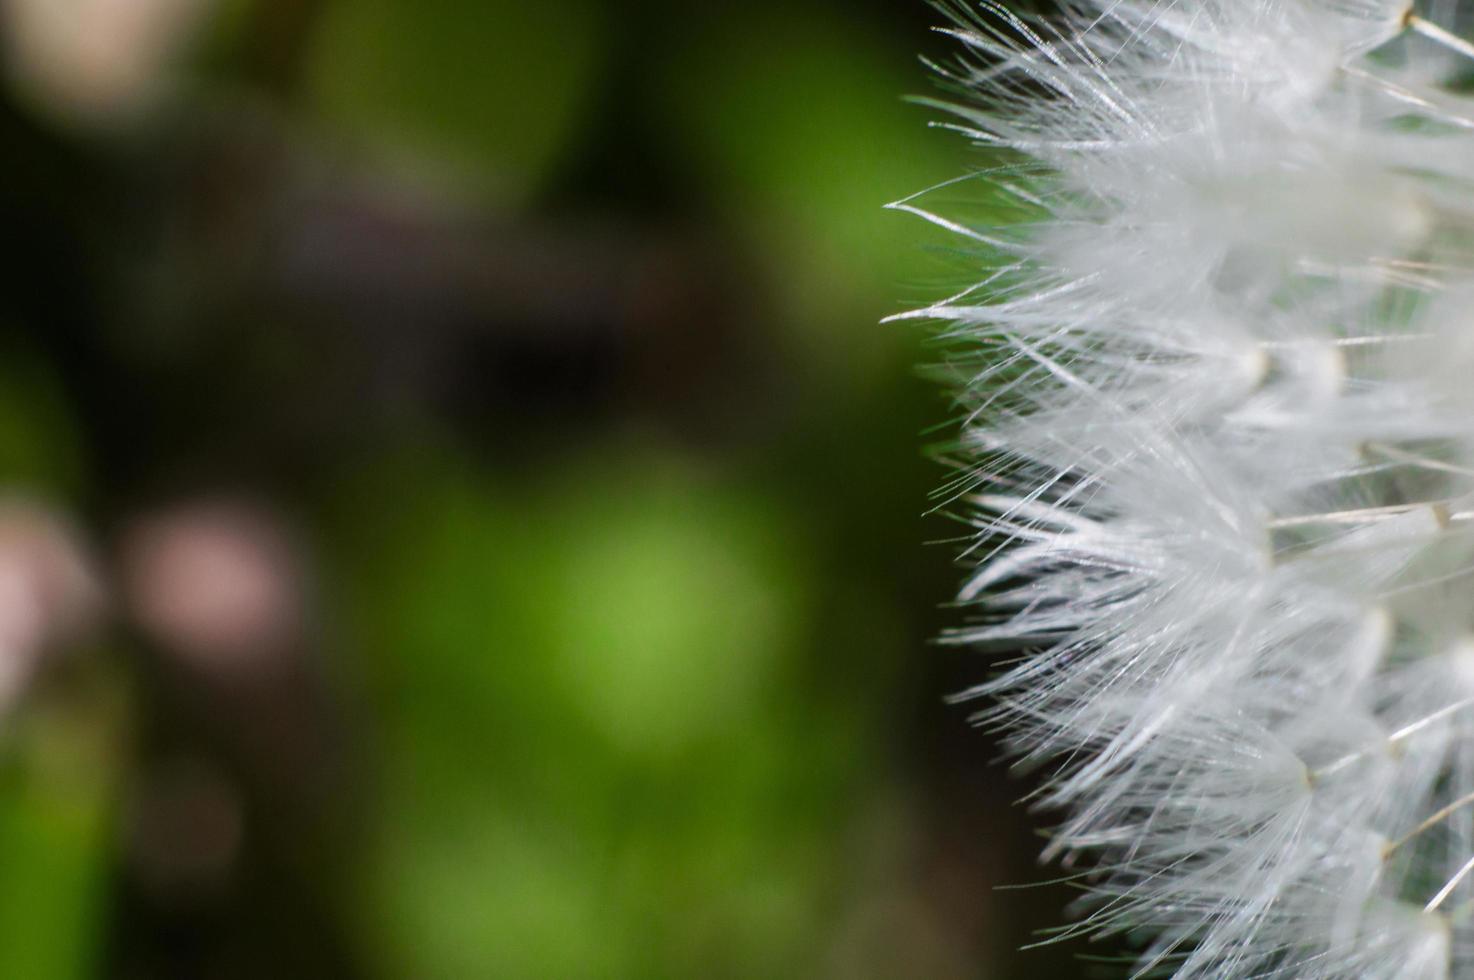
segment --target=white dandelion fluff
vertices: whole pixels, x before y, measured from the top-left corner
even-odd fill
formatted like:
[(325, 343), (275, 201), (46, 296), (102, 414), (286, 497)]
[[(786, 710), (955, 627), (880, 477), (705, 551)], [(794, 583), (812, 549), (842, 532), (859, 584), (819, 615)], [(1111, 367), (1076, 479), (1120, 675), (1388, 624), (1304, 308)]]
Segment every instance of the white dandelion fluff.
[(1469, 9), (1452, 0), (1412, 8), (1405, 0), (1075, 0), (1058, 13), (1029, 19), (988, 2), (949, 5), (960, 57), (941, 71), (958, 98), (934, 103), (997, 164), (978, 177), (1008, 221), (985, 227), (922, 195), (893, 205), (954, 231), (987, 266), (976, 286), (906, 316), (943, 321), (962, 420), (950, 498), (974, 530), (961, 597), (971, 616), (955, 641), (1026, 652), (970, 694), (988, 699), (980, 717), (1007, 729), (1023, 762), (1051, 767), (1038, 803), (1064, 816), (1045, 853), (1081, 873), (1090, 894), (1080, 921), (1060, 935), (1127, 936), (1138, 943), (1137, 976), (1427, 979), (1474, 976), (1474, 94), (1474, 46), (1461, 35)]

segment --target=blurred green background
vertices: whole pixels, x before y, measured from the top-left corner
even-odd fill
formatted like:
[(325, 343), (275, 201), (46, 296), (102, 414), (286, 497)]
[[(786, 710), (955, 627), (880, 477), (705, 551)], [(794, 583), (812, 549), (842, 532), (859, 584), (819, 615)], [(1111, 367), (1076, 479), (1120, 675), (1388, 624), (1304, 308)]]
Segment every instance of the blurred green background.
[(968, 260), (924, 224), (881, 205), (976, 167), (976, 154), (901, 97), (931, 88), (918, 54), (948, 51), (923, 0), (679, 4), (663, 0), (5, 0), (0, 207), (12, 256), (0, 266), (0, 977), (1064, 977), (1076, 970), (1062, 951), (1016, 952), (1037, 927), (1058, 922), (1065, 896), (1053, 889), (993, 890), (1041, 879), (1020, 783), (992, 763), (998, 747), (942, 698), (985, 675), (983, 661), (929, 643), (955, 614), (938, 606), (954, 584), (946, 520), (923, 516), (945, 473), (921, 451), (950, 409), (916, 367), (934, 358), (921, 327), (877, 322), (964, 282)]

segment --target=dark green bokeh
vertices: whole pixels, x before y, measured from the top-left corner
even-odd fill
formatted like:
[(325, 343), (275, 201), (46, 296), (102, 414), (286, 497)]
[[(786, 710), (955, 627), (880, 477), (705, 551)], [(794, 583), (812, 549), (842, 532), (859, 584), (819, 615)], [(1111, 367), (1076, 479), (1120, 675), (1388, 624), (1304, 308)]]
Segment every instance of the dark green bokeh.
[[(36, 245), (0, 288), (0, 467), (8, 490), (65, 511), (86, 531), (108, 578), (119, 534), (139, 512), (191, 494), (244, 491), (298, 530), (313, 617), (301, 688), (204, 676), (116, 608), (108, 655), (83, 649), (39, 680), (13, 714), (0, 767), (0, 974), (7, 976), (722, 977), (1067, 976), (1068, 957), (1014, 949), (1061, 913), (1056, 891), (999, 899), (993, 886), (1039, 878), (1015, 786), (987, 762), (998, 749), (941, 698), (984, 674), (985, 664), (928, 645), (950, 614), (935, 607), (952, 586), (946, 521), (922, 516), (943, 471), (922, 456), (923, 433), (950, 410), (916, 371), (930, 356), (920, 327), (879, 320), (962, 284), (970, 259), (934, 228), (882, 205), (965, 172), (981, 160), (902, 96), (930, 88), (916, 54), (944, 48), (921, 1), (713, 4), (479, 0), (235, 0), (168, 50), (166, 95), (148, 111), (102, 119), (48, 101), (21, 78), (4, 108), (11, 160), (7, 214)], [(222, 883), (160, 898), (129, 854), (136, 799), (156, 766), (178, 755), (211, 760), (242, 801), (242, 850)]]

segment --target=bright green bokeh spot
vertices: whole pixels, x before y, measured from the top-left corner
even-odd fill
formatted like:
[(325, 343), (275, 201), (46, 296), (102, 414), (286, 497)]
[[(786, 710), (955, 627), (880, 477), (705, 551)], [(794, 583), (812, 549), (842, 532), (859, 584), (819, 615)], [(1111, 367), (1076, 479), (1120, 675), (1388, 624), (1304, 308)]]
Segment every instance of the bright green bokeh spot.
[(794, 651), (804, 583), (789, 529), (776, 512), (714, 486), (656, 467), (653, 476), (618, 478), (604, 494), (575, 496), (548, 524), (558, 529), (544, 597), (540, 598), (560, 682), (583, 717), (625, 753), (648, 758), (668, 757), (690, 742), (739, 724), (763, 705), (776, 665)]
[(328, 7), (311, 57), (309, 87), (321, 112), (332, 123), (363, 144), (428, 176), (512, 204), (532, 191), (574, 132), (591, 93), (602, 29), (601, 7), (586, 0), (478, 0), (335, 0)]
[(393, 955), (404, 967), (390, 975), (433, 978), (492, 977), (596, 976), (621, 958), (608, 946), (619, 938), (594, 888), (596, 866), (549, 844), (540, 828), (518, 824), (495, 809), (459, 801), (453, 810), (429, 817), (412, 811), (401, 815), (382, 838), (385, 885), (394, 898), (386, 923), (399, 943)]
[(795, 690), (795, 665), (814, 595), (806, 535), (758, 486), (706, 473), (664, 453), (636, 453), (590, 458), (529, 484), (499, 484), (451, 455), (399, 457), (353, 481), (363, 499), (351, 507), (356, 631), (372, 656), (381, 724), (381, 799), (364, 863), (367, 924), (397, 976), (686, 976), (717, 963), (739, 975), (767, 975), (794, 962), (824, 905), (846, 772), (865, 765), (845, 718), (817, 713)]
[(653, 762), (677, 752), (689, 741), (730, 728), (762, 703), (776, 666), (798, 646), (807, 586), (804, 552), (790, 522), (772, 502), (695, 475), (672, 459), (614, 459), (575, 467), (535, 487), (497, 488), (471, 468), (431, 455), (390, 465), (354, 482), (379, 489), (352, 507), (361, 546), (343, 562), (358, 578), (362, 640), (376, 650), (384, 694), (395, 711), (427, 711), (426, 723), (455, 732), (467, 713), (493, 702), (503, 710), (479, 722), (515, 733), (520, 723), (599, 735), (618, 754)]

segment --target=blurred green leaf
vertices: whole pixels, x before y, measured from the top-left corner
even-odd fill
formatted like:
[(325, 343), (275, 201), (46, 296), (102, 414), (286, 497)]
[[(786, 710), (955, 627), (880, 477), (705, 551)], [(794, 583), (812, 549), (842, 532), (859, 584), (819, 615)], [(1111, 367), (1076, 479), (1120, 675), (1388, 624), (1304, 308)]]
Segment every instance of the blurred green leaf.
[(594, 885), (596, 865), (549, 843), (549, 829), (521, 824), (494, 807), (468, 805), (463, 797), (450, 797), (436, 810), (441, 819), (430, 819), (418, 808), (389, 810), (396, 819), (379, 839), (383, 851), (374, 857), (383, 876), (378, 888), (389, 897), (383, 921), (390, 934), (390, 959), (403, 965), (389, 975), (425, 978), (587, 976), (606, 975), (623, 957), (611, 945), (620, 939)]
[(968, 160), (962, 139), (928, 131), (925, 123), (937, 113), (904, 103), (903, 96), (927, 85), (922, 71), (901, 45), (883, 43), (852, 19), (821, 18), (785, 8), (736, 5), (699, 20), (698, 36), (669, 55), (656, 83), (677, 148), (705, 172), (708, 190), (766, 258), (787, 302), (798, 345), (818, 368), (869, 375), (912, 355), (901, 328), (879, 326), (874, 321), (923, 296), (935, 297), (940, 265), (922, 248), (927, 242), (953, 247), (957, 242), (916, 219), (884, 210), (884, 205), (964, 173)]
[(411, 976), (681, 975), (718, 963), (735, 975), (764, 975), (812, 952), (842, 839), (834, 834), (867, 757), (855, 719), (814, 702), (796, 665), (818, 584), (808, 538), (758, 486), (710, 474), (662, 454), (598, 455), (530, 484), (497, 486), (450, 455), (393, 456), (354, 483), (363, 498), (350, 512), (384, 518), (361, 527), (352, 515), (343, 525), (359, 544), (344, 566), (357, 570), (354, 630), (375, 661), (385, 763), (375, 842), (365, 863), (370, 918), (390, 960)]
[(678, 467), (635, 465), (572, 484), (580, 491), (566, 496), (545, 519), (548, 577), (537, 584), (544, 594), (530, 597), (550, 639), (554, 675), (577, 710), (624, 753), (645, 758), (665, 758), (704, 736), (744, 723), (772, 697), (777, 665), (794, 654), (806, 583), (793, 529), (755, 494), (744, 495), (682, 473)]
[(573, 133), (589, 101), (602, 37), (602, 7), (588, 0), (484, 0), (475, 4), (452, 0), (333, 0), (326, 11), (311, 57), (309, 87), (322, 114), (358, 141), (429, 174), (504, 202), (516, 202), (533, 190)]
[(44, 698), (12, 718), (4, 759), (0, 759), (0, 941), (6, 976), (63, 980), (93, 976), (102, 951), (109, 874), (113, 864), (113, 819), (122, 767), (118, 758), (121, 703), (115, 693), (96, 687), (71, 693), (70, 700)]
[(45, 361), (27, 349), (11, 345), (0, 349), (0, 484), (10, 487), (20, 486), (63, 497), (74, 497), (83, 488), (86, 470), (81, 438), (65, 392)]

